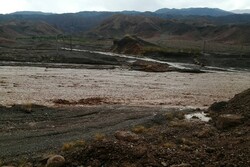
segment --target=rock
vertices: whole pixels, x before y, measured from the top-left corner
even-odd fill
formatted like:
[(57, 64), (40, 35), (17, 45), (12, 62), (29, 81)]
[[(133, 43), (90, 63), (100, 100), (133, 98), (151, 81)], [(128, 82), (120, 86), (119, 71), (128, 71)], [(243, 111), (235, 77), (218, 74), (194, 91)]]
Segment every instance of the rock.
[(222, 101), (220, 102), (216, 102), (212, 104), (209, 108), (209, 110), (217, 112), (221, 111), (227, 106), (228, 102)]
[(208, 147), (204, 150), (208, 153), (214, 153), (216, 151), (215, 148), (209, 147)]
[(166, 165), (167, 167), (167, 163), (163, 162), (160, 163), (165, 167)]
[(226, 129), (228, 128), (237, 126), (244, 123), (244, 117), (240, 115), (234, 114), (221, 114), (223, 115), (219, 115), (216, 122), (216, 127), (219, 129)]
[(63, 156), (59, 155), (55, 155), (51, 157), (47, 160), (47, 162), (46, 167), (61, 167), (65, 165), (65, 158)]
[(161, 125), (166, 123), (167, 121), (166, 117), (162, 114), (157, 114), (153, 117), (152, 121), (157, 124)]
[(140, 138), (138, 135), (132, 132), (128, 131), (117, 131), (115, 134), (116, 139), (130, 142), (135, 142), (139, 140)]
[(182, 163), (183, 164), (174, 165), (169, 166), (171, 167), (193, 167), (191, 165), (186, 163)]

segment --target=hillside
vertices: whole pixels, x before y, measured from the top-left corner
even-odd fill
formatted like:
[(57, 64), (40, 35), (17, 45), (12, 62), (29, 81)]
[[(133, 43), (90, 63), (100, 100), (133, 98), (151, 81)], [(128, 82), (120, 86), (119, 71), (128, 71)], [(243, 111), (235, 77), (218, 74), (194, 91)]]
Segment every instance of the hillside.
[(0, 35), (2, 38), (13, 39), (20, 37), (28, 36), (32, 36), (37, 35), (37, 36), (42, 35), (55, 35), (61, 33), (61, 31), (57, 29), (45, 22), (39, 21), (18, 21), (12, 20), (14, 21), (10, 21), (3, 24), (0, 24)]
[(140, 15), (124, 15), (118, 14), (120, 15), (115, 15), (105, 20), (91, 32), (94, 33), (104, 36), (117, 37), (123, 36), (127, 34), (135, 34), (141, 36), (147, 36), (149, 37), (158, 34), (163, 30), (161, 29), (163, 24), (166, 23), (166, 20), (155, 17), (148, 17)]

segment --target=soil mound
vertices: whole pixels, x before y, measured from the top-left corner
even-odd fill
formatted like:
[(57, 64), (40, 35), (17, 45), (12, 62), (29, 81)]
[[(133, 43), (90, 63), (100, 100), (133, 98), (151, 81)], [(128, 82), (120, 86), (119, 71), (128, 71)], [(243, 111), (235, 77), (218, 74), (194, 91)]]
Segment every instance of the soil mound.
[(248, 116), (249, 119), (250, 117), (250, 89), (248, 89), (246, 90), (241, 93), (237, 94), (230, 100), (229, 100), (227, 105), (224, 111), (226, 112), (233, 113), (243, 114), (244, 116)]
[(240, 114), (247, 118), (250, 118), (250, 89), (248, 89), (240, 93), (235, 95), (232, 99), (227, 102), (217, 102), (211, 105), (212, 106), (208, 109), (211, 111), (214, 111), (219, 112), (225, 114)]

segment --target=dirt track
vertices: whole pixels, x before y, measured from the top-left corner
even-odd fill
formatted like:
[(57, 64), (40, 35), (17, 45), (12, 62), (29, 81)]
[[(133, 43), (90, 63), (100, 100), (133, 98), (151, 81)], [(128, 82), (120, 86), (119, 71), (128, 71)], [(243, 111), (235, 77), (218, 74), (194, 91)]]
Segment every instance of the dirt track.
[(95, 134), (101, 133), (102, 134), (108, 134), (120, 129), (132, 127), (133, 126), (153, 119), (154, 115), (158, 113), (162, 113), (172, 110), (159, 107), (132, 107), (116, 105), (101, 105), (103, 106), (89, 107), (77, 107), (55, 108), (34, 107), (30, 114), (16, 108), (10, 109), (0, 108), (1, 112), (0, 125), (0, 157), (13, 157), (17, 155), (23, 155), (30, 154), (34, 156), (36, 152), (40, 152), (45, 150), (58, 148), (62, 147), (63, 143), (77, 140), (93, 138)]

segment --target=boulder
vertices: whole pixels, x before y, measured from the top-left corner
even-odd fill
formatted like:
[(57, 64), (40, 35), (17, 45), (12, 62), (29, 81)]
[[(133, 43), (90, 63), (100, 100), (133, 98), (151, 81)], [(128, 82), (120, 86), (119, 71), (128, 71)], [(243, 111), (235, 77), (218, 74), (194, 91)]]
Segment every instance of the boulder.
[(124, 141), (132, 142), (136, 142), (141, 139), (140, 138), (140, 137), (136, 134), (132, 132), (128, 131), (117, 131), (115, 134), (116, 139)]
[(244, 123), (244, 117), (240, 115), (234, 114), (221, 114), (223, 115), (219, 115), (216, 121), (216, 127), (219, 129), (226, 129), (228, 128), (237, 126)]
[(51, 157), (47, 160), (47, 162), (46, 167), (63, 167), (65, 164), (65, 158), (63, 156), (59, 155), (55, 155)]

